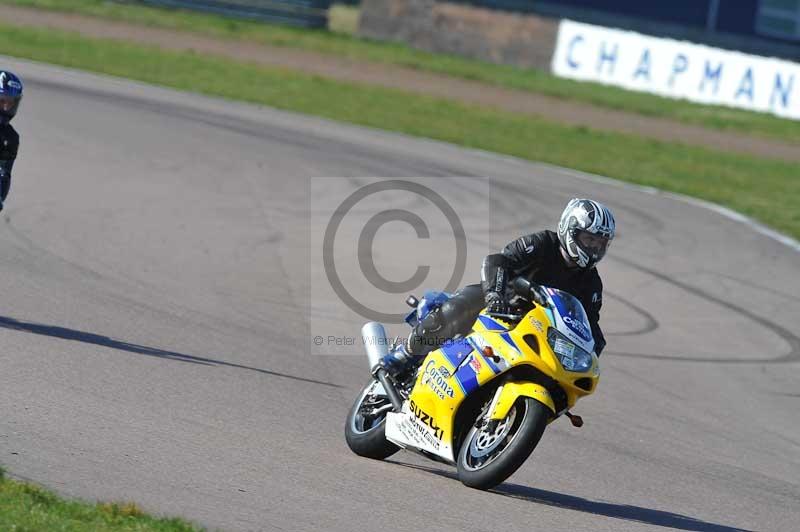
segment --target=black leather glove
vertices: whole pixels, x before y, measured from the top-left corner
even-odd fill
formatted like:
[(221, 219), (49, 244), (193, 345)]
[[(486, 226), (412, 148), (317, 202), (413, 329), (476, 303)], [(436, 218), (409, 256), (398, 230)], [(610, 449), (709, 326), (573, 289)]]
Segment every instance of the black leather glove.
[(488, 292), (485, 296), (485, 301), (487, 305), (487, 312), (491, 314), (510, 314), (511, 309), (507, 300), (500, 294), (496, 292)]

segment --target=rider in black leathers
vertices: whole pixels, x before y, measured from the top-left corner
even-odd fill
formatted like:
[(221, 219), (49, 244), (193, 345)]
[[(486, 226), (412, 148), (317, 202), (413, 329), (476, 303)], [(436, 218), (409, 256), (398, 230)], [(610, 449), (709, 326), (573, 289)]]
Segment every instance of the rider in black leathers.
[(11, 119), (15, 116), (21, 100), (23, 88), (21, 80), (11, 72), (0, 70), (0, 210), (2, 210), (4, 202), (10, 190), (12, 168), (18, 152), (19, 144), (19, 135), (10, 124)]
[(399, 346), (382, 360), (381, 365), (392, 374), (400, 373), (428, 352), (454, 336), (467, 334), (481, 311), (486, 308), (489, 313), (507, 314), (511, 311), (509, 281), (520, 275), (538, 284), (567, 291), (579, 299), (587, 313), (595, 342), (595, 351), (599, 356), (606, 344), (599, 322), (603, 286), (595, 265), (603, 256), (615, 233), (615, 222), (611, 211), (603, 205), (592, 200), (572, 199), (562, 214), (558, 233), (547, 230), (521, 237), (508, 244), (501, 253), (487, 256), (483, 261), (480, 285), (468, 285), (457, 292), (437, 310), (427, 315), (413, 330), (406, 345)]

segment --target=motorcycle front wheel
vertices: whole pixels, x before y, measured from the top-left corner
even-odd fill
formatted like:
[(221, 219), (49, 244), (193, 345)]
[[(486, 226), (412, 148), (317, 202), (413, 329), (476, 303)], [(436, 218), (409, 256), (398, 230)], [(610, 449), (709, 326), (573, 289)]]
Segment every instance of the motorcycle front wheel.
[(525, 462), (539, 442), (552, 412), (543, 404), (529, 397), (520, 397), (503, 420), (480, 428), (474, 426), (468, 433), (461, 446), (457, 461), (458, 475), (462, 483), (469, 487), (484, 490), (492, 489), (510, 476)]
[(387, 458), (398, 451), (399, 447), (385, 439), (385, 428), (386, 414), (392, 410), (392, 405), (386, 396), (374, 393), (378, 387), (377, 381), (371, 381), (360, 393), (348, 415), (345, 426), (345, 438), (350, 449), (357, 455), (380, 460)]

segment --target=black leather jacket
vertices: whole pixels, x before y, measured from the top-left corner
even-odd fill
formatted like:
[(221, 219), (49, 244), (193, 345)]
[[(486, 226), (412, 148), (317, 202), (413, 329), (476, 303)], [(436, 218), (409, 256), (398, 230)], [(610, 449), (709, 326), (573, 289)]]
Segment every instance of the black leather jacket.
[(19, 145), (19, 135), (11, 125), (7, 124), (0, 124), (0, 200), (5, 201), (9, 191), (11, 182), (11, 173), (14, 161), (17, 156)]
[(547, 230), (521, 237), (507, 245), (501, 253), (487, 256), (482, 267), (482, 286), (484, 293), (493, 292), (505, 293), (509, 280), (521, 275), (533, 282), (569, 292), (580, 300), (587, 314), (594, 338), (596, 354), (600, 354), (606, 344), (604, 337), (599, 325), (599, 313), (602, 303), (602, 282), (596, 269), (569, 268), (561, 253), (557, 233)]

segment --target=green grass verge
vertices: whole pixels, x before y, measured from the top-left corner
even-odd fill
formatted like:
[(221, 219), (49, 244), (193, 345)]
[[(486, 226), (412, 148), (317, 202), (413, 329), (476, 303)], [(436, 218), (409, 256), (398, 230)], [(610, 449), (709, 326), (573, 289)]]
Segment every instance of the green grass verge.
[[(42, 8), (91, 15), (110, 19), (198, 33), (218, 38), (243, 40), (343, 56), (357, 60), (365, 60), (414, 68), (575, 101), (708, 127), (796, 142), (800, 142), (800, 121), (785, 120), (770, 115), (722, 107), (706, 106), (590, 83), (582, 83), (558, 78), (543, 72), (498, 65), (442, 54), (435, 54), (413, 49), (403, 44), (376, 42), (339, 32), (300, 29), (185, 11), (147, 7), (140, 5), (99, 0), (0, 0), (0, 3)], [(352, 12), (335, 13), (334, 20), (337, 30), (354, 25)]]
[(754, 217), (796, 237), (800, 237), (800, 165), (718, 152), (679, 144), (658, 142), (634, 136), (561, 125), (539, 119), (394, 90), (334, 81), (291, 71), (236, 63), (228, 59), (165, 51), (156, 48), (108, 40), (89, 39), (78, 35), (50, 30), (24, 29), (0, 25), (0, 52), (16, 56), (130, 78), (226, 98), (243, 100), (359, 124), (442, 140), (462, 145), (565, 166), (698, 197), (722, 204)]
[(180, 519), (170, 518), (156, 518), (146, 515), (133, 503), (102, 503), (92, 504), (84, 502), (66, 500), (47, 490), (29, 483), (16, 481), (6, 477), (0, 468), (0, 531), (21, 531), (110, 532), (134, 531), (139, 532), (193, 532), (202, 530)]

